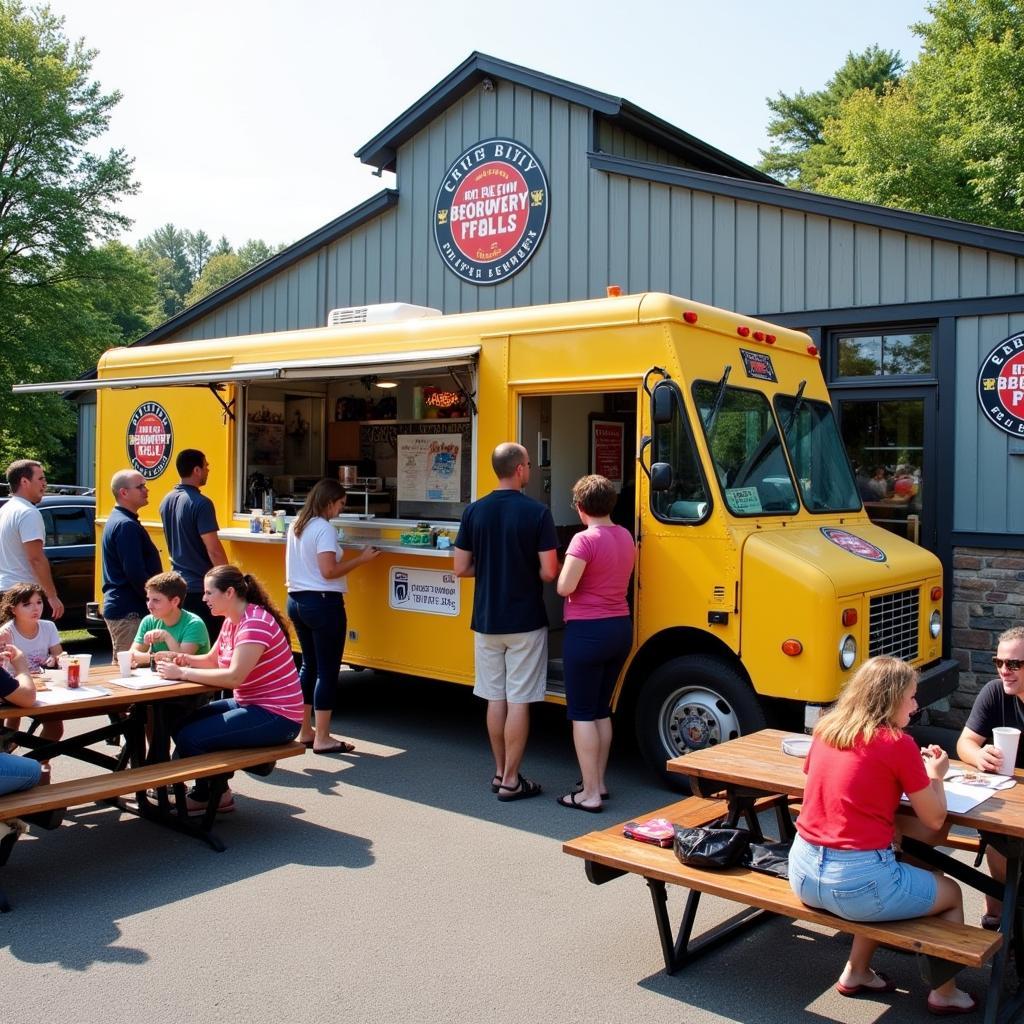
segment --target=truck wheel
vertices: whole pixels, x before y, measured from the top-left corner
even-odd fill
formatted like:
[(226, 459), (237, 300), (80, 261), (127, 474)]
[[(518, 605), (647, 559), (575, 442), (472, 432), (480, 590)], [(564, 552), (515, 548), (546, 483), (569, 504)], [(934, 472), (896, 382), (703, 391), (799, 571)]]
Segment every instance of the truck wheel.
[(675, 790), (688, 789), (686, 778), (665, 770), (666, 761), (765, 727), (766, 719), (755, 693), (735, 668), (723, 659), (707, 655), (689, 655), (672, 659), (655, 670), (640, 693), (636, 713), (636, 730), (640, 749), (647, 763)]

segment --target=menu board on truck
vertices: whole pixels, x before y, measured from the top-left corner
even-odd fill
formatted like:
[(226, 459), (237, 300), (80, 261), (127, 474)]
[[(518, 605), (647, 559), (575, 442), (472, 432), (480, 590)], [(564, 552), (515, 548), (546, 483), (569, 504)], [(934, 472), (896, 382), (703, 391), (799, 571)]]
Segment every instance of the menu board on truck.
[(460, 499), (462, 436), (457, 434), (403, 435), (397, 435), (397, 500), (410, 502), (457, 503)]

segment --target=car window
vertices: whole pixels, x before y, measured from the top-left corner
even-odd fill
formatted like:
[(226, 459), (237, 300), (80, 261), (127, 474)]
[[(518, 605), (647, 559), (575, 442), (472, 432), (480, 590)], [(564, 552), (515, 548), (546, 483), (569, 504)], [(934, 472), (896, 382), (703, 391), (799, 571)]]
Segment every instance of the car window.
[(40, 509), (41, 514), (44, 522), (45, 532), (45, 546), (55, 546), (57, 542), (55, 524), (52, 515), (52, 510), (48, 509)]
[(51, 514), (56, 536), (56, 540), (50, 540), (51, 532), (47, 527), (47, 544), (54, 544), (61, 546), (95, 544), (93, 521), (94, 509), (85, 507), (66, 506), (43, 511), (45, 521), (47, 511)]

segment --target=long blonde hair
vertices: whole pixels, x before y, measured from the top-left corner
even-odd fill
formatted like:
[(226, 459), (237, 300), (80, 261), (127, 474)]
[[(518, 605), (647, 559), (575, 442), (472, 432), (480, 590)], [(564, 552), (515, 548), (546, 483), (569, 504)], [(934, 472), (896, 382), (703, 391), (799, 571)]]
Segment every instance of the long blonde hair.
[(880, 730), (901, 731), (894, 719), (908, 689), (917, 683), (918, 674), (913, 667), (898, 659), (886, 656), (879, 656), (870, 659), (861, 666), (841, 693), (835, 707), (820, 720), (814, 730), (814, 736), (833, 747), (842, 750), (852, 749), (859, 741), (868, 743)]

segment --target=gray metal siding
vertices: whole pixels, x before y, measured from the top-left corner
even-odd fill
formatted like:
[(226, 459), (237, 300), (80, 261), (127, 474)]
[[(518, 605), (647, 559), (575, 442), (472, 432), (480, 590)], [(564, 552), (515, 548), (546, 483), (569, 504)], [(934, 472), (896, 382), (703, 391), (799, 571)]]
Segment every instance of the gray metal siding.
[(597, 118), (597, 149), (601, 152), (643, 162), (668, 164), (672, 166), (687, 167), (694, 166), (680, 156), (624, 130), (621, 126), (612, 124), (602, 117)]
[(1023, 312), (1018, 314), (958, 318), (956, 329), (956, 384), (954, 432), (956, 477), (954, 492), (953, 528), (957, 531), (1016, 534), (1024, 534), (1024, 439), (1017, 439), (993, 426), (980, 410), (976, 390), (977, 377), (981, 362), (999, 341), (1024, 329)]

